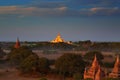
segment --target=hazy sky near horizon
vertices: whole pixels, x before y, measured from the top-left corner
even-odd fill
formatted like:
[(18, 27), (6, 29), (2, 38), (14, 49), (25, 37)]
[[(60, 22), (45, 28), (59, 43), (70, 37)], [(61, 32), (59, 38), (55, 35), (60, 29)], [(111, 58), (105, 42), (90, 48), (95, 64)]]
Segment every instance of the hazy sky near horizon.
[(21, 41), (49, 41), (55, 38), (57, 34), (57, 33), (61, 33), (62, 38), (63, 38), (67, 41), (91, 40), (94, 41), (120, 41), (120, 0), (0, 0), (0, 41), (15, 41), (17, 37), (19, 37)]

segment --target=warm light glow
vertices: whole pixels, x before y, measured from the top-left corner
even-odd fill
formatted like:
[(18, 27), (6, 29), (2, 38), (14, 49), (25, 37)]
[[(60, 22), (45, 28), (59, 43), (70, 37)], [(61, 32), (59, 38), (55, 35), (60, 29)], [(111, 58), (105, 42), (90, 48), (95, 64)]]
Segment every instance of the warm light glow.
[(50, 42), (54, 43), (58, 43), (63, 42), (69, 44), (73, 44), (69, 41), (65, 41), (61, 36), (59, 32), (55, 39)]
[(60, 33), (59, 32), (55, 39), (50, 42), (54, 43), (65, 42), (63, 38), (62, 40)]

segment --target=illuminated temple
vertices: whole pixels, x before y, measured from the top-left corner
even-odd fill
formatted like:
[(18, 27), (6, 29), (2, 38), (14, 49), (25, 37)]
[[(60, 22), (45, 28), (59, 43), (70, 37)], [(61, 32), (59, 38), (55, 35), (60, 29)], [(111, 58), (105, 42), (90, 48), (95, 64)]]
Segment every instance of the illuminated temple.
[(109, 75), (109, 77), (114, 78), (120, 78), (120, 63), (119, 56), (117, 56), (116, 61), (114, 65), (114, 67), (112, 71)]
[(91, 78), (89, 79), (98, 80), (104, 80), (102, 79), (106, 77), (111, 78), (120, 78), (120, 63), (119, 56), (118, 54), (114, 65), (113, 71), (112, 69), (111, 73), (108, 74), (110, 75), (106, 75), (105, 73), (101, 68), (98, 62), (96, 55), (95, 55), (94, 59), (92, 63), (92, 65), (89, 69), (85, 69), (84, 74), (84, 79)]
[(84, 74), (84, 79), (90, 78), (94, 80), (100, 80), (105, 77), (105, 73), (104, 72), (101, 68), (98, 62), (96, 55), (95, 55), (94, 59), (92, 63), (92, 66), (88, 69), (89, 70), (85, 69)]
[(50, 42), (55, 43), (65, 42), (63, 38), (61, 36), (59, 32), (55, 39)]

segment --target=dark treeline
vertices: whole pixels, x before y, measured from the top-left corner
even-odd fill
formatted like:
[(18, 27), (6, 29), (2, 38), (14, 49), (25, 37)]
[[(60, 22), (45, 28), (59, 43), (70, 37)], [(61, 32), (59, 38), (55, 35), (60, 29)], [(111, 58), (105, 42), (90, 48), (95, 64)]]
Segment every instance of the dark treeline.
[(81, 41), (75, 42), (73, 43), (79, 46), (76, 48), (79, 50), (86, 50), (91, 51), (95, 50), (100, 51), (108, 51), (112, 52), (110, 51), (119, 52), (120, 51), (119, 47), (120, 49), (120, 42), (93, 42), (89, 40), (85, 41)]
[[(94, 50), (101, 51), (110, 51), (119, 52), (120, 51), (119, 47), (120, 49), (120, 42), (93, 42), (89, 40), (85, 41), (78, 41), (74, 42), (70, 41), (73, 42), (71, 44), (63, 43), (56, 43), (56, 44), (48, 42), (26, 42), (28, 41), (21, 42), (21, 45), (26, 46), (28, 46), (32, 49), (47, 50), (54, 50), (52, 49), (57, 50), (69, 50), (84, 51), (88, 51), (86, 50), (90, 51)], [(9, 49), (16, 43), (14, 42), (0, 42), (0, 44), (1, 48), (8, 49)]]

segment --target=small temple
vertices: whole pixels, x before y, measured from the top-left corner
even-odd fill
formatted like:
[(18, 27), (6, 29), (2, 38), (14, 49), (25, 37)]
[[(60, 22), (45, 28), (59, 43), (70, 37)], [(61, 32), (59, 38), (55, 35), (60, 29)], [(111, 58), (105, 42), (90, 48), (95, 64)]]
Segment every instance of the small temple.
[(84, 75), (84, 79), (85, 79), (89, 78), (95, 80), (100, 80), (105, 77), (105, 73), (104, 72), (101, 68), (97, 59), (96, 54), (92, 63), (92, 65), (87, 71), (85, 68)]
[(109, 75), (109, 77), (114, 78), (120, 78), (120, 64), (119, 55), (117, 55), (116, 61), (114, 65), (114, 67), (112, 71)]
[(55, 43), (65, 42), (63, 38), (61, 36), (59, 32), (55, 39), (50, 42)]
[(14, 48), (19, 48), (20, 46), (19, 38), (17, 38), (16, 43), (14, 46)]

